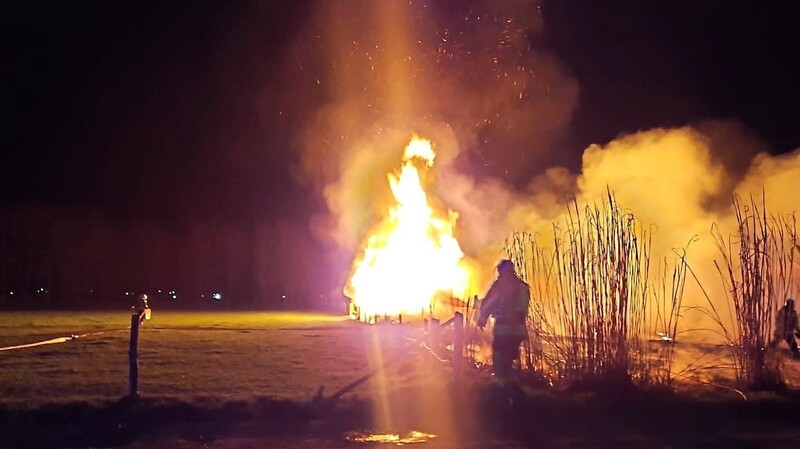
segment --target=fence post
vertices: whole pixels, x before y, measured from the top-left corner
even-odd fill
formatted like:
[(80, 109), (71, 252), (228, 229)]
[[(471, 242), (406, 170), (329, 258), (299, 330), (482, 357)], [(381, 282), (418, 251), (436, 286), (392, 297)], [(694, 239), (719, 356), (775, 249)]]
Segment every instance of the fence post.
[(432, 318), (430, 327), (431, 343), (431, 349), (436, 352), (439, 348), (440, 342), (440, 321), (436, 318)]
[(137, 305), (133, 306), (133, 311), (131, 317), (129, 355), (129, 398), (135, 400), (138, 396), (138, 373), (139, 363), (138, 352), (139, 332), (142, 322), (151, 318), (151, 310), (149, 306), (148, 297), (146, 294), (140, 294)]
[(454, 374), (457, 379), (460, 378), (463, 364), (464, 342), (464, 318), (462, 312), (456, 312), (453, 321), (454, 328), (453, 339), (453, 358), (452, 362), (453, 364)]
[(139, 330), (141, 321), (141, 314), (137, 311), (133, 311), (135, 312), (131, 315), (129, 357), (129, 397), (135, 400), (138, 396), (138, 370), (139, 366), (138, 353)]

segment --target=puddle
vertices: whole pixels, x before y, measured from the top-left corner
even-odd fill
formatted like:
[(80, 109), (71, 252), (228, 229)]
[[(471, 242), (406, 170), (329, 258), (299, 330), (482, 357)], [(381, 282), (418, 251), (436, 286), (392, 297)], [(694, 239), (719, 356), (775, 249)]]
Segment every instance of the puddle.
[(346, 440), (359, 443), (385, 443), (400, 446), (408, 444), (423, 443), (427, 442), (437, 437), (437, 435), (418, 431), (411, 431), (405, 435), (389, 433), (382, 434), (376, 433), (369, 433), (353, 432), (346, 434)]

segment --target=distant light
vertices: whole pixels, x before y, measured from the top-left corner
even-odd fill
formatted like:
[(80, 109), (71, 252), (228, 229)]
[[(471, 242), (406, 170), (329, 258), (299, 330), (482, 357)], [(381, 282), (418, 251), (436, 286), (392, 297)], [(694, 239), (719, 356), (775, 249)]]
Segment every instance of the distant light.
[(90, 289), (90, 293), (94, 293), (94, 292), (93, 288), (91, 291)]
[(177, 298), (177, 294), (172, 294), (171, 296), (173, 300), (176, 300)]
[(201, 294), (201, 298), (205, 298), (205, 295), (203, 294)]
[(281, 295), (282, 300), (283, 299), (286, 299), (286, 295)]
[(162, 290), (160, 289), (157, 290), (158, 293), (162, 293)]
[(14, 295), (14, 292), (12, 291), (9, 292), (10, 295)]
[(212, 294), (212, 298), (215, 300), (221, 300), (222, 298), (222, 294), (219, 292), (215, 292)]

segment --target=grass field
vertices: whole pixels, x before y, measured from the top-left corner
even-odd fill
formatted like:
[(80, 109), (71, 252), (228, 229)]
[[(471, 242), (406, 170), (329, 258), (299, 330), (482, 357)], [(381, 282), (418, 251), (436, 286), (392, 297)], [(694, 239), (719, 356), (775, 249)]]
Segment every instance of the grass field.
[[(485, 375), (477, 371), (455, 384), (450, 367), (419, 346), (423, 331), (418, 324), (368, 326), (335, 316), (294, 313), (264, 313), (156, 312), (142, 328), (140, 344), (140, 400), (135, 405), (122, 400), (128, 389), (128, 313), (116, 313), (13, 312), (0, 314), (0, 348), (74, 335), (81, 337), (59, 343), (0, 352), (0, 447), (57, 447), (202, 448), (321, 447), (372, 447), (378, 443), (359, 443), (346, 436), (357, 431), (408, 433), (412, 430), (436, 433), (440, 437), (421, 444), (427, 447), (556, 447), (560, 448), (631, 447), (643, 448), (694, 447), (722, 444), (732, 447), (794, 447), (800, 432), (794, 422), (800, 410), (796, 393), (749, 395), (746, 401), (733, 392), (699, 382), (718, 377), (722, 349), (684, 343), (678, 346), (678, 358), (690, 387), (677, 392), (556, 392), (541, 388), (512, 403), (489, 386)], [(347, 385), (353, 388), (335, 402), (325, 400)], [(354, 387), (353, 383), (368, 374), (374, 376)], [(313, 399), (323, 385), (322, 399)]]
[[(441, 390), (451, 382), (452, 375), (444, 364), (419, 347), (420, 325), (383, 325), (369, 326), (336, 316), (295, 313), (265, 313), (155, 312), (152, 319), (142, 326), (140, 336), (140, 399), (137, 413), (148, 414), (147, 420), (172, 421), (179, 415), (185, 422), (199, 419), (225, 422), (243, 416), (281, 422), (290, 417), (287, 427), (307, 420), (308, 410), (322, 398), (328, 398), (372, 372), (369, 381), (352, 388), (338, 403), (363, 425), (386, 425), (392, 419), (387, 397), (425, 391), (412, 402), (421, 409), (408, 415), (419, 418), (442, 410), (436, 403), (446, 401)], [(128, 392), (128, 354), (130, 314), (13, 312), (0, 314), (0, 348), (74, 335), (80, 336), (64, 342), (0, 352), (0, 404), (5, 414), (21, 422), (59, 423), (68, 415), (85, 425), (108, 416), (119, 418), (121, 400)], [(97, 445), (91, 438), (85, 445)]]
[[(321, 385), (338, 388), (367, 373), (374, 362), (363, 342), (370, 341), (373, 328), (356, 325), (340, 317), (293, 313), (202, 313), (156, 312), (152, 319), (142, 326), (140, 336), (140, 392), (146, 396), (182, 398), (213, 397), (222, 400), (240, 400), (262, 395), (280, 399), (309, 400)], [(62, 336), (89, 334), (67, 342), (1, 352), (0, 396), (7, 405), (33, 406), (49, 402), (93, 401), (116, 399), (128, 393), (128, 375), (129, 315), (125, 313), (36, 313), (17, 312), (1, 314), (0, 347), (30, 343)], [(381, 345), (390, 345), (393, 340), (387, 339)]]

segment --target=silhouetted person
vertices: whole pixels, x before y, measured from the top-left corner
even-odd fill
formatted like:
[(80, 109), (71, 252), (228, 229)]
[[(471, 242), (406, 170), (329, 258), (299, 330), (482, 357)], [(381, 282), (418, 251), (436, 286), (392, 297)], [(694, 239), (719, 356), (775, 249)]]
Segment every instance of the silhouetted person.
[(497, 265), (498, 276), (485, 297), (481, 302), (479, 315), (477, 323), (480, 328), (484, 328), (490, 316), (495, 318), (492, 347), (493, 355), (493, 366), (496, 382), (502, 386), (506, 386), (511, 379), (513, 361), (519, 357), (519, 346), (528, 335), (526, 321), (529, 306), (530, 294), (530, 287), (517, 276), (513, 262), (509, 260), (503, 260)]
[(784, 306), (777, 312), (775, 331), (772, 346), (775, 347), (782, 340), (787, 343), (791, 352), (794, 357), (798, 357), (798, 345), (795, 338), (800, 332), (798, 329), (798, 316), (794, 306), (794, 300), (789, 297), (786, 301)]

